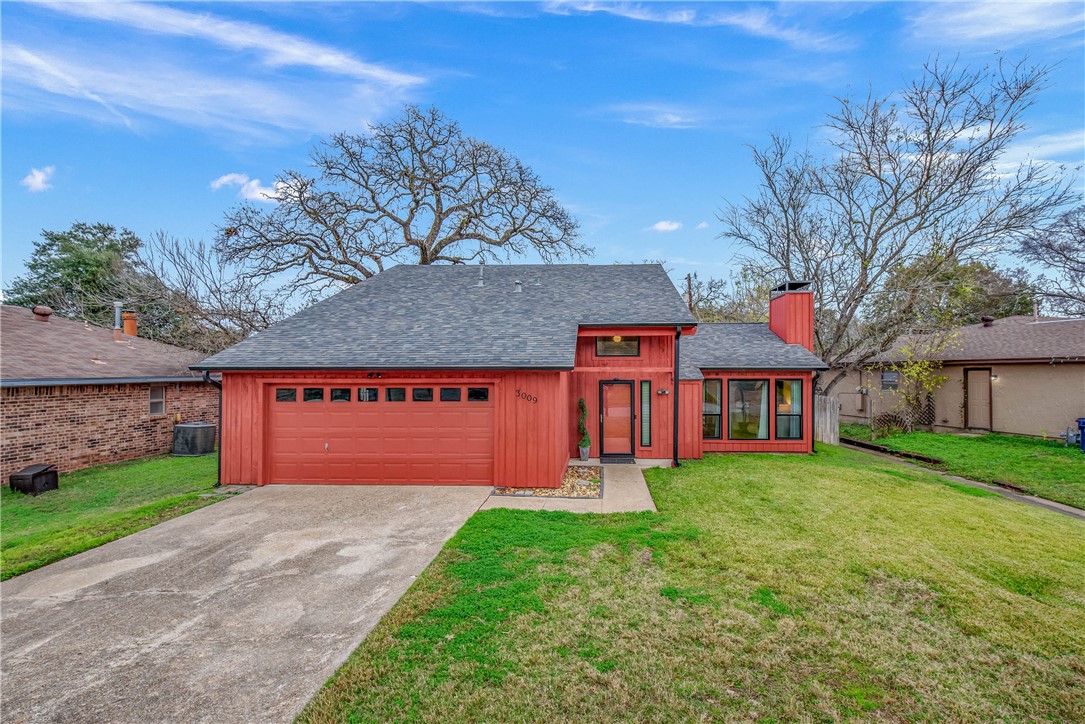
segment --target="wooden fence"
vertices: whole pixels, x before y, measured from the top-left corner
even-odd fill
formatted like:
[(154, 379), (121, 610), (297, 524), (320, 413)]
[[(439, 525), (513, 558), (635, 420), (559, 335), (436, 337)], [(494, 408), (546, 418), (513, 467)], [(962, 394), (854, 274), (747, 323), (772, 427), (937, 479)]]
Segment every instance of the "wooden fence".
[(820, 395), (815, 395), (814, 399), (815, 415), (815, 426), (814, 435), (816, 441), (835, 445), (839, 445), (839, 424), (840, 404), (837, 398)]

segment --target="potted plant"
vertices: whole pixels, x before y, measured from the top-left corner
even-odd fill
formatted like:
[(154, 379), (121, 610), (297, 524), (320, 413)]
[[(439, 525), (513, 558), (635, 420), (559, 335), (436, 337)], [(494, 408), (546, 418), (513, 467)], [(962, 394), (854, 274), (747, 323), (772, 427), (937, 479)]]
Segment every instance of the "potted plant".
[(578, 445), (580, 458), (581, 461), (588, 461), (591, 443), (590, 436), (586, 427), (587, 410), (584, 398), (579, 398), (578, 405), (579, 412), (578, 431), (580, 438)]

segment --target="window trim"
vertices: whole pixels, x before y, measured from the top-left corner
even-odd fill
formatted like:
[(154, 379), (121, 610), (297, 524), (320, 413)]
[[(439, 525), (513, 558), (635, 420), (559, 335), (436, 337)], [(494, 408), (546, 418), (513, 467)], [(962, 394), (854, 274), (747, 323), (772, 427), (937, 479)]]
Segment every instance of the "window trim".
[[(411, 392), (411, 402), (433, 402), (434, 400), (433, 387), (412, 387)], [(428, 399), (424, 397), (419, 397), (420, 393), (428, 393)]]
[[(151, 417), (162, 417), (166, 415), (166, 402), (167, 394), (165, 385), (149, 385), (148, 408), (148, 415)], [(161, 411), (155, 412), (153, 407), (156, 403), (161, 405)], [(161, 399), (155, 399), (155, 391), (160, 391), (161, 395)]]
[[(325, 400), (324, 387), (302, 387), (302, 402), (324, 402)], [(306, 399), (306, 395), (311, 390), (316, 390), (320, 392), (320, 397), (315, 399)]]
[[(600, 358), (619, 357), (628, 358), (641, 356), (641, 343), (642, 337), (639, 335), (597, 335), (595, 338), (595, 357)], [(632, 354), (620, 353), (601, 353), (599, 346), (602, 341), (612, 338), (614, 336), (621, 336), (623, 339), (636, 340), (636, 352)]]
[[(275, 403), (296, 403), (298, 398), (296, 387), (275, 387)], [(279, 392), (287, 392), (291, 393), (291, 399), (279, 399)]]
[(741, 442), (772, 442), (775, 431), (774, 417), (775, 407), (774, 398), (770, 397), (771, 404), (768, 419), (769, 428), (765, 438), (735, 438), (731, 436), (730, 411), (730, 386), (732, 382), (765, 382), (763, 394), (774, 395), (774, 377), (733, 377), (728, 379), (726, 403), (728, 428), (727, 433), (727, 440)]
[[(463, 395), (461, 387), (441, 387), (439, 390), (438, 398), (440, 402), (461, 402)], [(455, 392), (455, 399), (445, 399), (446, 392)]]
[[(407, 398), (406, 387), (385, 387), (385, 402), (406, 402)], [(396, 390), (403, 393), (403, 399), (392, 399), (391, 395), (393, 390)]]
[[(352, 402), (351, 388), (341, 388), (331, 387), (329, 394), (329, 402)], [(335, 392), (346, 392), (347, 394), (346, 399), (335, 399)]]
[[(800, 441), (804, 440), (805, 410), (805, 387), (803, 378), (783, 377), (775, 377), (773, 381), (773, 436), (773, 440)], [(776, 394), (776, 387), (780, 382), (791, 383), (797, 382), (799, 386), (799, 413), (778, 413), (778, 404), (775, 400)], [(782, 437), (779, 432), (780, 428), (778, 422), (780, 417), (799, 418), (799, 433), (797, 437)]]
[[(723, 430), (722, 426), (724, 419), (723, 411), (726, 406), (725, 402), (723, 378), (704, 378), (702, 388), (702, 440), (723, 440)], [(720, 407), (720, 413), (704, 413), (705, 393), (709, 382), (719, 384), (718, 398)], [(708, 417), (715, 417), (720, 419), (718, 429), (721, 433), (716, 436), (706, 436), (704, 433), (704, 420)]]
[[(643, 447), (651, 447), (652, 389), (651, 380), (641, 380), (640, 385), (640, 445)], [(647, 401), (647, 407), (644, 405)]]
[[(899, 370), (891, 370), (881, 369), (879, 377), (880, 389), (883, 391), (899, 391), (900, 375)], [(895, 379), (887, 386), (887, 382), (884, 376), (888, 373), (895, 375)]]
[[(378, 402), (380, 397), (379, 388), (373, 387), (359, 387), (357, 390), (357, 401), (363, 403)], [(368, 394), (371, 390), (373, 393), (372, 397)], [(363, 399), (363, 394), (364, 396), (367, 399)]]
[[(489, 394), (491, 389), (488, 387), (468, 387), (467, 398), (466, 402), (489, 402), (490, 400)], [(485, 399), (471, 399), (472, 390), (482, 390), (485, 394)]]

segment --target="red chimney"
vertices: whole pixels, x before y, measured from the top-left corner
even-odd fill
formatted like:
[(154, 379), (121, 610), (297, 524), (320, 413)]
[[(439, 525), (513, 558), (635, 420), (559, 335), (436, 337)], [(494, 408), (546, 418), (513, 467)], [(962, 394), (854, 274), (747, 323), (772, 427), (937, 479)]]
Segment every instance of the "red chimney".
[(124, 310), (122, 313), (122, 317), (123, 331), (124, 335), (133, 337), (137, 336), (137, 313), (133, 310)]
[(787, 344), (800, 344), (813, 353), (814, 346), (814, 305), (813, 292), (807, 289), (811, 283), (807, 281), (789, 281), (775, 288), (769, 306), (769, 328)]

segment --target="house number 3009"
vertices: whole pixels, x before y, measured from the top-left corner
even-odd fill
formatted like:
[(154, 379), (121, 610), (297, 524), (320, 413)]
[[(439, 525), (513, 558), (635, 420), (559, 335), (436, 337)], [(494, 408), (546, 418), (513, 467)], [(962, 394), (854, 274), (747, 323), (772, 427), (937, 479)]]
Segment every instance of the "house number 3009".
[(523, 392), (521, 390), (517, 389), (515, 393), (517, 398), (524, 400), (533, 404), (537, 404), (538, 400), (537, 397)]

